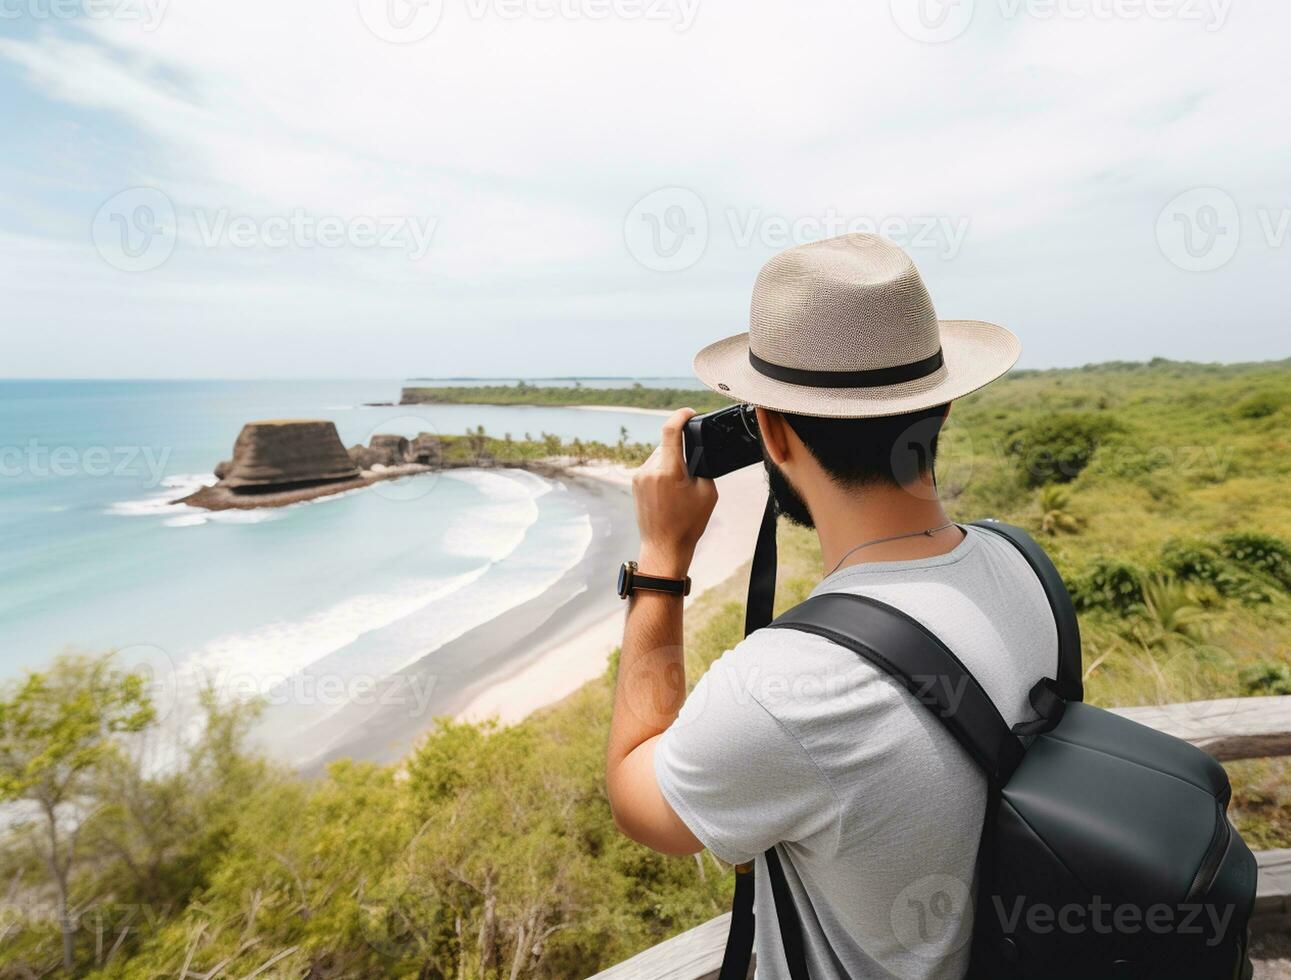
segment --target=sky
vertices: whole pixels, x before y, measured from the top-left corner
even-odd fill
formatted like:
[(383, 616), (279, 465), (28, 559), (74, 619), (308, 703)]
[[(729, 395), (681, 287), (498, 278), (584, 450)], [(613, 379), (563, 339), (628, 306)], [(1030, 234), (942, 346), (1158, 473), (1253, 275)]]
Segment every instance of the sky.
[(1121, 359), (1263, 360), (1291, 355), (1285, 299), (1291, 256), (1291, 126), (1286, 125), (1291, 4), (1275, 0), (339, 0), (0, 0), (0, 377), (314, 377), (684, 375), (701, 345), (746, 329), (750, 291), (760, 265), (781, 248), (850, 231), (878, 231), (909, 249), (943, 318), (1002, 322), (1021, 337), (1025, 368)]

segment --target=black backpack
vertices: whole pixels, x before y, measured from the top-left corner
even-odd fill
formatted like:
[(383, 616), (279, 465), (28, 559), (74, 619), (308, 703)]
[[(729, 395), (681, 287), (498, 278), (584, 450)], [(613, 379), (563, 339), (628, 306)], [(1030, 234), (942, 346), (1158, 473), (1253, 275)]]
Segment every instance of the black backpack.
[[(770, 628), (799, 630), (824, 637), (852, 650), (899, 682), (936, 714), (988, 777), (988, 801), (979, 850), (976, 903), (972, 926), (969, 978), (1032, 980), (1248, 980), (1247, 925), (1255, 899), (1256, 861), (1226, 816), (1231, 789), (1225, 771), (1212, 757), (1188, 743), (1083, 703), (1080, 639), (1075, 613), (1058, 572), (1042, 549), (1021, 529), (992, 520), (974, 525), (1004, 537), (1023, 554), (1043, 585), (1058, 626), (1059, 677), (1038, 681), (1029, 697), (1040, 719), (1010, 729), (980, 685), (946, 646), (913, 618), (877, 600), (849, 594), (823, 594), (807, 600), (770, 623)], [(720, 980), (745, 980), (753, 941), (753, 870), (737, 869), (736, 897)], [(784, 950), (793, 980), (809, 980), (798, 916), (774, 846), (765, 855)], [(774, 539), (759, 538), (747, 625), (770, 614), (766, 568), (774, 586)]]

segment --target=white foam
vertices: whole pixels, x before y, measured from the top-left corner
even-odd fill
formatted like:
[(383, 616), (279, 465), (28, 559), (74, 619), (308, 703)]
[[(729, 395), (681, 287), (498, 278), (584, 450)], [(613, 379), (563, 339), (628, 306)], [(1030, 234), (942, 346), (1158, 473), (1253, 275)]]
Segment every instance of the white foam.
[[(184, 474), (165, 477), (160, 484), (162, 490), (145, 498), (114, 503), (106, 508), (105, 513), (118, 516), (169, 516), (175, 514), (176, 506), (171, 502), (195, 492), (202, 487), (214, 484), (217, 480), (214, 474)], [(182, 510), (187, 511), (196, 509), (183, 506)]]
[(209, 523), (244, 524), (255, 524), (273, 520), (280, 516), (278, 509), (255, 509), (251, 510), (233, 509), (221, 511), (212, 511), (181, 505), (172, 505), (170, 509), (181, 513), (168, 518), (163, 522), (166, 527), (184, 527), (199, 526)]
[(466, 557), (482, 557), (491, 562), (500, 562), (517, 549), (539, 517), (538, 499), (553, 489), (551, 483), (524, 471), (512, 470), (455, 470), (445, 474), (449, 478), (470, 485), (481, 492), (487, 503), (473, 507), (453, 520), (445, 532), (441, 548), (445, 553)]
[(354, 595), (299, 621), (276, 621), (246, 632), (219, 636), (185, 659), (181, 671), (191, 679), (193, 690), (200, 679), (211, 678), (219, 688), (243, 696), (267, 693), (274, 684), (306, 668), (329, 654), (354, 642), (360, 635), (386, 626), (438, 600), (444, 599), (481, 577), (488, 569), (483, 566), (456, 577), (412, 581), (392, 592)]

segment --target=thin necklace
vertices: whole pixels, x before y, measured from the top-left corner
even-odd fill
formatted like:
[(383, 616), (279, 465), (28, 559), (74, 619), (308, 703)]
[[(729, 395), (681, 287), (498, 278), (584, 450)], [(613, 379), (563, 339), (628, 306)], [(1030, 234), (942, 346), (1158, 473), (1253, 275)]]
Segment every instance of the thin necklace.
[(955, 525), (952, 520), (940, 526), (924, 530), (910, 532), (877, 539), (861, 543), (848, 550), (826, 576), (834, 574), (851, 555), (858, 551), (871, 546), (911, 537), (922, 536), (930, 537), (939, 532)]

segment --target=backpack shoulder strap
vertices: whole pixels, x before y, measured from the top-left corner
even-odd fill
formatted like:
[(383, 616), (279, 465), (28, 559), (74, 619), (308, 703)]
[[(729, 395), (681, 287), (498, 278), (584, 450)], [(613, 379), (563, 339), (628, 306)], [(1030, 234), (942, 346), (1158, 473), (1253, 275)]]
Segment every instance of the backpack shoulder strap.
[(793, 629), (821, 636), (853, 651), (904, 686), (915, 698), (935, 713), (996, 786), (1006, 783), (1023, 756), (1024, 748), (987, 694), (961, 661), (927, 628), (903, 612), (869, 597), (845, 593), (828, 593), (811, 597), (773, 621), (768, 628)]
[(1075, 610), (1060, 574), (1042, 547), (1024, 529), (992, 519), (972, 523), (972, 525), (1005, 538), (1021, 553), (1037, 576), (1044, 590), (1056, 623), (1058, 640), (1058, 669), (1056, 681), (1056, 692), (1064, 701), (1083, 701), (1083, 674), (1080, 632)]
[[(938, 638), (912, 617), (875, 599), (846, 593), (828, 593), (811, 597), (770, 623), (768, 628), (793, 629), (824, 637), (856, 653), (898, 682), (938, 716), (947, 729), (986, 774), (994, 792), (1008, 780), (1024, 755), (1024, 746), (970, 672)], [(753, 873), (751, 866), (737, 869), (737, 883), (727, 944), (718, 980), (746, 980), (754, 938)], [(777, 921), (792, 980), (808, 980), (800, 923), (774, 846), (763, 855), (770, 878)], [(750, 586), (750, 608), (754, 590)]]

